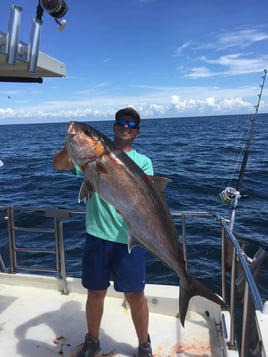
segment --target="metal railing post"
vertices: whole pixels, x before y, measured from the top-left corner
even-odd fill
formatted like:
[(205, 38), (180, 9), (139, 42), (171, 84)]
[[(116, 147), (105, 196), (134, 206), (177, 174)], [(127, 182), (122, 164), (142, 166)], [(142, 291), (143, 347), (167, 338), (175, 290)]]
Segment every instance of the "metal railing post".
[(221, 230), (222, 234), (222, 243), (221, 256), (222, 270), (221, 274), (222, 278), (222, 297), (224, 301), (225, 303), (226, 301), (227, 296), (226, 293), (226, 262), (225, 255), (226, 257), (225, 244), (225, 232), (223, 226)]
[(63, 282), (63, 294), (68, 294), (67, 282), (66, 267), (65, 256), (64, 239), (63, 228), (62, 219), (59, 217), (55, 217), (55, 233), (57, 237), (57, 245), (58, 245), (57, 249), (59, 252), (59, 258), (60, 266), (59, 268), (60, 272), (60, 276)]
[(9, 246), (10, 266), (10, 272), (13, 273), (15, 272), (16, 257), (15, 250), (16, 246), (15, 245), (14, 226), (14, 211), (12, 207), (8, 207), (7, 210), (8, 233), (9, 239), (8, 238)]
[(230, 348), (234, 348), (235, 346), (235, 309), (236, 305), (235, 296), (235, 286), (236, 266), (236, 255), (234, 247), (233, 250), (232, 266), (231, 273), (231, 278), (230, 297), (230, 313), (231, 317), (230, 322), (231, 322), (230, 331), (230, 340), (229, 345), (230, 343)]

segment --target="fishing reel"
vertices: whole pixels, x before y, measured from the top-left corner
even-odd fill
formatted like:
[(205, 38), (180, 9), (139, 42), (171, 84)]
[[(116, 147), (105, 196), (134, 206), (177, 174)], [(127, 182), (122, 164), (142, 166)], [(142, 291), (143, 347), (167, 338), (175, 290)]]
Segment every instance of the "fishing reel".
[(59, 18), (61, 18), (67, 13), (68, 9), (68, 7), (65, 0), (39, 0), (39, 5), (41, 9), (46, 11), (51, 16), (55, 19), (55, 21), (59, 26), (57, 30), (62, 31), (66, 25), (67, 21), (63, 19), (64, 20), (59, 21)]
[(228, 187), (224, 189), (219, 195), (222, 201), (229, 203), (235, 202), (236, 201), (241, 197), (240, 192), (235, 189), (236, 188), (230, 187)]
[(61, 32), (67, 23), (66, 20), (59, 21), (58, 19), (62, 17), (67, 13), (68, 9), (67, 5), (65, 0), (38, 0), (38, 4), (36, 10), (36, 16), (33, 21), (30, 38), (30, 48), (29, 63), (28, 70), (31, 72), (36, 72), (37, 62), (38, 61), (39, 49), (40, 36), (42, 23), (42, 19), (44, 11), (48, 12), (49, 15), (53, 17), (58, 25), (58, 30)]

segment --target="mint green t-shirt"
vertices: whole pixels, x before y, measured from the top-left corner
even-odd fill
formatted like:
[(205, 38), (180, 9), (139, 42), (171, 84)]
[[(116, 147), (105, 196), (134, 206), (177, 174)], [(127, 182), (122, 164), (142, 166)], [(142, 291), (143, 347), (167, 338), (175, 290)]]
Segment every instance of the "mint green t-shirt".
[[(97, 193), (94, 191), (91, 197), (87, 202), (86, 207), (86, 231), (90, 234), (99, 238), (114, 242), (127, 244), (128, 240), (128, 229), (127, 225), (124, 221), (123, 217), (119, 214), (113, 206), (103, 201)], [(145, 155), (139, 153), (133, 149), (126, 153), (147, 175), (153, 175), (153, 168), (151, 160)], [(77, 166), (75, 165), (77, 173), (81, 172)]]

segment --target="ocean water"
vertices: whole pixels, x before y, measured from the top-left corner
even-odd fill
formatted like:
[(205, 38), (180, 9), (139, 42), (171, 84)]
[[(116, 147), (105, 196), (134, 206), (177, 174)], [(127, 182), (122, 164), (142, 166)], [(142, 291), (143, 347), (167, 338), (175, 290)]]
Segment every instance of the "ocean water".
[[(142, 121), (141, 135), (136, 139), (135, 148), (139, 151), (146, 154), (152, 159), (156, 175), (165, 176), (173, 180), (168, 186), (166, 192), (167, 200), (171, 211), (216, 211), (228, 218), (230, 214), (231, 205), (222, 202), (219, 198), (219, 193), (228, 186), (236, 186), (246, 143), (248, 138), (252, 120), (252, 115), (210, 116), (206, 117), (149, 119)], [(55, 171), (52, 166), (53, 155), (64, 145), (66, 127), (66, 123), (0, 125), (0, 159), (4, 165), (0, 167), (0, 206), (55, 207), (76, 210), (84, 210), (85, 206), (76, 202), (81, 179), (68, 172)], [(240, 199), (236, 212), (234, 232), (237, 237), (247, 243), (249, 254), (253, 254), (260, 245), (268, 250), (268, 114), (258, 115), (253, 139), (251, 143), (248, 163), (241, 192), (246, 198)], [(191, 274), (218, 290), (220, 286), (220, 271), (216, 268), (219, 258), (219, 241), (209, 239), (215, 229), (210, 227), (201, 229), (202, 219), (191, 228), (191, 241), (188, 249), (189, 259), (188, 267)], [(70, 276), (80, 277), (81, 267), (81, 254), (84, 238), (84, 215), (78, 215), (64, 223), (67, 272)], [(148, 254), (147, 265), (147, 282), (177, 284), (177, 278), (175, 274), (156, 259)], [(268, 265), (266, 261), (259, 281), (260, 289), (264, 299), (268, 299)], [(6, 240), (6, 223), (2, 213), (0, 219), (0, 251), (4, 257), (7, 251)], [(112, 121), (92, 122), (90, 124), (112, 138)], [(38, 238), (45, 244), (47, 239), (42, 236), (29, 242), (34, 246), (40, 244)], [(32, 222), (34, 217), (29, 215), (28, 220)], [(37, 225), (38, 219), (34, 218)]]

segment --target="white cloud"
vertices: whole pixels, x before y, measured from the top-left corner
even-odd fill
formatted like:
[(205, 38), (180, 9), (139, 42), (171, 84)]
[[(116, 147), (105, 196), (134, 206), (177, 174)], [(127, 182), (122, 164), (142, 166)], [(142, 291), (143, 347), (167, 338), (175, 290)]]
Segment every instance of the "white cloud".
[(184, 50), (188, 48), (189, 48), (192, 43), (191, 39), (190, 41), (188, 41), (183, 44), (176, 49), (174, 55), (175, 57), (183, 55)]
[[(268, 54), (257, 58), (245, 58), (245, 55), (238, 53), (222, 56), (216, 59), (209, 59), (203, 56), (201, 60), (209, 64), (213, 64), (220, 65), (226, 67), (226, 69), (219, 73), (215, 73), (215, 75), (222, 74), (226, 75), (227, 74), (234, 74), (238, 75), (245, 74), (260, 72), (267, 67), (268, 59)], [(210, 77), (211, 71), (207, 70)], [(202, 73), (205, 74), (205, 71)], [(196, 71), (194, 74), (196, 75)]]
[(201, 78), (231, 75), (240, 75), (252, 73), (259, 73), (263, 71), (267, 67), (268, 61), (268, 54), (257, 58), (246, 58), (241, 54), (237, 54), (237, 53), (218, 57), (219, 58), (214, 59), (210, 59), (204, 56), (201, 57), (200, 60), (208, 64), (217, 65), (217, 70), (206, 67), (202, 66), (198, 67), (193, 67), (184, 77)]
[(207, 99), (206, 97), (206, 102), (208, 106), (214, 107), (216, 105), (215, 102), (215, 98), (213, 97), (208, 97)]
[[(250, 102), (249, 98), (255, 101), (256, 97), (256, 86), (251, 87), (247, 86), (232, 88), (222, 88), (214, 86), (207, 87), (201, 86), (190, 86), (172, 87), (140, 85), (137, 84), (134, 89), (140, 93), (139, 95), (109, 95), (104, 96), (97, 92), (90, 96), (87, 92), (80, 91), (71, 94), (71, 98), (64, 100), (45, 101), (41, 103), (37, 103), (33, 106), (25, 106), (17, 108), (8, 107), (0, 109), (0, 123), (27, 122), (31, 122), (68, 121), (73, 119), (82, 120), (103, 120), (112, 119), (116, 110), (121, 107), (131, 105), (138, 109), (144, 118), (171, 117), (228, 114), (252, 113), (255, 103)], [(268, 104), (263, 100), (260, 108), (260, 112), (268, 112)]]
[[(201, 43), (196, 43), (189, 41), (184, 43), (176, 49), (174, 56), (180, 56), (184, 55), (189, 60), (185, 61), (184, 67), (180, 65), (177, 70), (184, 73), (185, 77), (189, 77), (193, 79), (211, 77), (222, 75), (227, 75), (231, 76), (252, 73), (258, 73), (267, 67), (268, 61), (268, 44), (264, 44), (268, 42), (268, 32), (257, 28), (246, 28), (225, 32), (214, 36), (213, 40)], [(255, 44), (263, 42), (263, 53), (256, 49)], [(223, 55), (215, 57), (218, 52), (225, 52)], [(201, 66), (200, 62), (206, 63), (208, 66)], [(247, 53), (243, 50), (247, 48)]]
[(259, 31), (256, 29), (243, 29), (245, 30), (240, 30), (228, 32), (229, 33), (220, 34), (216, 43), (220, 48), (221, 50), (234, 47), (239, 48), (245, 48), (249, 46), (254, 43), (262, 41), (268, 40), (268, 32)]
[(205, 67), (195, 67), (193, 68), (192, 68), (190, 73), (186, 74), (185, 73), (185, 77), (200, 78), (211, 77), (216, 75), (214, 71), (213, 73), (209, 68)]

